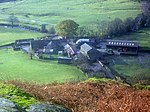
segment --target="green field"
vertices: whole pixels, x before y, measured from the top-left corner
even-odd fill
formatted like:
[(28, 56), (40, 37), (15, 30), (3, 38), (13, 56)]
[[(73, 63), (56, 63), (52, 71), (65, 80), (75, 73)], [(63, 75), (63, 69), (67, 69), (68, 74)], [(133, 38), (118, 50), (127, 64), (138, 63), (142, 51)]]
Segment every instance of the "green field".
[(137, 74), (139, 74), (144, 75), (142, 74), (149, 76), (150, 70), (149, 68), (140, 67), (142, 66), (139, 64), (133, 64), (131, 65), (115, 65), (114, 67), (117, 72), (121, 75), (123, 76), (127, 76), (131, 77)]
[(125, 19), (128, 17), (133, 17), (137, 16), (137, 14), (141, 13), (140, 6), (141, 5), (137, 2), (133, 2), (129, 0), (75, 0), (77, 1), (71, 0), (22, 0), (17, 2), (1, 3), (0, 6), (0, 11), (1, 13), (0, 18), (0, 22), (6, 22), (7, 19), (11, 13), (15, 13), (13, 14), (18, 17), (21, 23), (19, 24), (29, 24), (35, 26), (39, 26), (44, 23), (44, 24), (53, 25), (57, 24), (58, 22), (63, 20), (70, 19), (74, 20), (82, 26), (86, 25), (86, 26), (95, 24), (99, 21), (110, 21), (118, 17), (118, 18)]
[(132, 81), (134, 80), (131, 80), (135, 77), (141, 78), (139, 79), (142, 80), (148, 80), (150, 77), (149, 72), (150, 74), (150, 55), (147, 53), (139, 53), (139, 55), (137, 56), (119, 56), (118, 59), (116, 59), (114, 60), (115, 64), (113, 65), (112, 66), (115, 71), (119, 73), (119, 76), (126, 78), (126, 81), (127, 79), (130, 83), (134, 83)]
[(118, 39), (127, 40), (131, 40), (136, 41), (134, 40), (139, 41), (140, 46), (145, 47), (150, 47), (150, 28), (145, 28), (136, 32), (130, 33), (129, 33), (125, 35), (118, 37), (116, 38)]
[(50, 83), (54, 81), (63, 82), (67, 80), (69, 81), (72, 80), (77, 80), (82, 79), (87, 77), (77, 68), (77, 67), (69, 65), (58, 64), (57, 61), (44, 61), (35, 59), (31, 60), (29, 56), (20, 51), (15, 52), (9, 49), (2, 49), (4, 50), (0, 50), (0, 78), (3, 80), (8, 80), (17, 79), (27, 81), (35, 81), (39, 83)]
[(44, 34), (36, 32), (22, 30), (15, 28), (8, 28), (0, 27), (0, 45), (8, 44), (9, 43), (13, 42), (18, 39), (23, 39), (32, 38), (36, 38), (45, 36), (47, 34)]

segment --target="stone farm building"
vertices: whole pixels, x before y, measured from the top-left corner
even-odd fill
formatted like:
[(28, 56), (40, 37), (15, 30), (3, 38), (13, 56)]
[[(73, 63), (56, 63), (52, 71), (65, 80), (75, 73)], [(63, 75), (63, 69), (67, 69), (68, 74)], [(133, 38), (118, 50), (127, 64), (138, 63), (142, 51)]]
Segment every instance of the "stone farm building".
[(33, 52), (38, 53), (48, 54), (51, 53), (58, 53), (58, 51), (63, 51), (64, 47), (64, 46), (66, 43), (66, 41), (62, 39), (63, 40), (59, 39), (61, 40), (35, 40), (31, 41), (31, 43), (30, 48), (31, 48)]
[(100, 59), (102, 59), (103, 56), (101, 52), (96, 49), (85, 43), (84, 44), (80, 46), (80, 53), (86, 57), (89, 58), (87, 59), (93, 62), (96, 61)]

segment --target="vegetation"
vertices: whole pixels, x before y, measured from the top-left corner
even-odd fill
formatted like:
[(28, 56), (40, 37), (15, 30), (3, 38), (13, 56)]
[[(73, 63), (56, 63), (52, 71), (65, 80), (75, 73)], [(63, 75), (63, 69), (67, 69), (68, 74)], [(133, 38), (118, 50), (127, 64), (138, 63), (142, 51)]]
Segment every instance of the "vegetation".
[(12, 14), (10, 17), (9, 15), (8, 22), (10, 22), (12, 26), (12, 28), (15, 23), (18, 24), (19, 22), (18, 18), (16, 17)]
[(29, 93), (34, 96), (38, 99), (42, 101), (55, 103), (56, 104), (60, 104), (71, 109), (75, 112), (93, 112), (91, 111), (98, 112), (102, 111), (113, 112), (138, 111), (149, 111), (150, 107), (150, 91), (146, 90), (133, 89), (133, 88), (117, 83), (110, 81), (105, 81), (105, 84), (104, 82), (99, 80), (100, 81), (94, 82), (96, 81), (89, 81), (77, 83), (71, 83), (59, 84), (55, 83), (46, 85), (38, 85), (13, 81), (9, 82), (21, 88), (28, 93)]
[(8, 99), (9, 99), (20, 106), (24, 108), (27, 108), (30, 104), (34, 104), (38, 102), (37, 100), (36, 100), (30, 95), (24, 92), (18, 88), (11, 84), (5, 84), (0, 82), (0, 97), (2, 97)]
[(145, 15), (150, 16), (150, 1), (146, 0), (146, 2), (142, 2), (142, 5), (141, 6), (143, 11)]
[(132, 41), (136, 40), (139, 41), (140, 46), (145, 47), (150, 47), (150, 43), (149, 45), (150, 41), (150, 28), (146, 28), (139, 30), (139, 31), (127, 33), (126, 35), (117, 36), (117, 37), (113, 39), (127, 40), (134, 40)]
[(150, 79), (149, 81), (150, 76), (149, 75), (150, 71), (149, 68), (143, 67), (137, 63), (135, 65), (135, 63), (131, 65), (115, 65), (114, 68), (120, 75), (120, 76), (125, 78), (128, 82), (128, 83), (132, 84), (136, 84), (136, 83), (148, 85), (150, 84)]
[(76, 34), (79, 25), (75, 22), (72, 20), (66, 20), (61, 22), (56, 25), (57, 34), (63, 37), (73, 37), (77, 35), (77, 32)]
[(15, 40), (29, 38), (36, 38), (45, 36), (47, 34), (44, 34), (36, 32), (30, 31), (22, 30), (15, 28), (10, 28), (0, 27), (0, 45), (3, 45), (8, 44), (15, 41)]
[(122, 19), (123, 20), (127, 18), (128, 17), (133, 17), (133, 18), (137, 16), (137, 14), (141, 13), (140, 6), (139, 2), (134, 2), (127, 0), (80, 0), (76, 1), (72, 0), (68, 1), (64, 0), (46, 0), (42, 1), (36, 0), (24, 0), (20, 1), (6, 3), (2, 3), (0, 4), (0, 8), (3, 13), (1, 13), (0, 18), (1, 22), (6, 22), (6, 18), (11, 14), (13, 13), (20, 20), (20, 24), (29, 24), (35, 26), (40, 27), (41, 24), (48, 24), (49, 26), (54, 25), (61, 21), (70, 19), (75, 21), (82, 26), (87, 26), (91, 27), (97, 25), (95, 24), (100, 23), (105, 20), (106, 22), (111, 21), (118, 17)]
[(42, 60), (38, 60), (34, 58), (33, 60), (30, 60), (30, 57), (20, 51), (15, 52), (9, 49), (3, 49), (5, 50), (0, 50), (0, 75), (2, 80), (9, 80), (16, 79), (24, 81), (24, 80), (29, 81), (34, 81), (38, 83), (50, 83), (54, 81), (62, 82), (74, 80), (81, 80), (86, 78), (86, 76), (78, 69), (74, 66), (61, 64), (58, 64), (57, 61), (51, 61), (45, 60), (47, 61)]

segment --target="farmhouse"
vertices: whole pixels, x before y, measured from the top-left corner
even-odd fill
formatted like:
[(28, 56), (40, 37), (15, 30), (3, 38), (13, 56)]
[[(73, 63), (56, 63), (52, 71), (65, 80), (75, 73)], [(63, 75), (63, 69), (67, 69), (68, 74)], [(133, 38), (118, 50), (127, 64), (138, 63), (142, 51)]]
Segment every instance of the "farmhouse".
[(107, 40), (106, 47), (107, 49), (111, 49), (111, 50), (119, 52), (121, 55), (137, 55), (138, 53), (138, 51), (139, 45), (137, 41), (131, 41), (117, 40)]
[(31, 48), (33, 52), (42, 52), (45, 46), (49, 45), (47, 44), (52, 40), (33, 40), (32, 42), (31, 40), (30, 47)]
[(60, 39), (56, 40), (51, 40), (45, 48), (46, 49), (48, 50), (51, 49), (54, 51), (52, 52), (56, 54), (60, 51), (63, 51), (64, 49), (64, 47), (67, 43), (68, 42), (64, 39)]
[(102, 59), (103, 56), (100, 51), (97, 50), (89, 45), (85, 43), (82, 45), (81, 45), (80, 49), (80, 53), (84, 55), (84, 56), (88, 58), (88, 60), (92, 61), (92, 62), (97, 60)]

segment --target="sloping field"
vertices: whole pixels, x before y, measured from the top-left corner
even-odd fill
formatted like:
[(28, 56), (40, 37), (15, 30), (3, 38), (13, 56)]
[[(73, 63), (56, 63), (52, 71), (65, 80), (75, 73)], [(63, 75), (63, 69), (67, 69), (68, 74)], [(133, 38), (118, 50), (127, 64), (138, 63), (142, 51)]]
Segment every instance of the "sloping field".
[(0, 79), (5, 80), (10, 80), (15, 79), (23, 81), (23, 80), (30, 81), (34, 81), (38, 83), (50, 83), (55, 81), (62, 82), (73, 80), (78, 80), (86, 78), (86, 77), (77, 67), (69, 65), (59, 64), (58, 65), (57, 61), (44, 61), (35, 59), (31, 60), (29, 56), (25, 54), (21, 51), (20, 52), (18, 51), (15, 52), (9, 49), (3, 49), (5, 50), (0, 50)]
[(0, 27), (0, 45), (3, 45), (8, 44), (15, 41), (16, 40), (20, 39), (35, 38), (42, 37), (46, 35), (47, 34), (44, 34), (36, 32), (30, 31), (22, 30), (15, 28), (8, 28)]
[(74, 20), (80, 24), (81, 26), (86, 25), (92, 25), (98, 22), (99, 21), (110, 21), (117, 17), (123, 19), (127, 18), (128, 17), (134, 17), (141, 12), (140, 10), (139, 3), (130, 1), (131, 0), (75, 0), (77, 1), (71, 0), (24, 0), (16, 2), (1, 3), (0, 6), (0, 14), (1, 12), (0, 18), (0, 22), (8, 22), (6, 21), (9, 15), (13, 13), (14, 15), (18, 17), (21, 23), (19, 24), (31, 24), (35, 26), (38, 26), (44, 23), (51, 25), (57, 24), (58, 22), (63, 20), (70, 19)]

